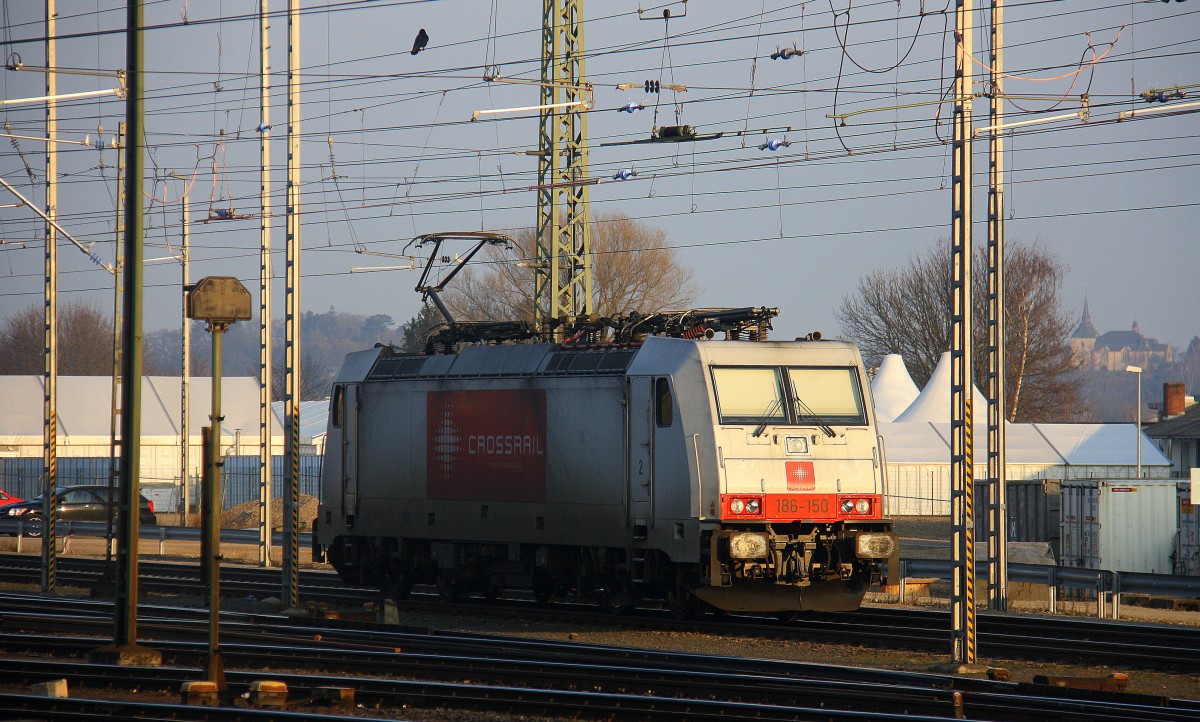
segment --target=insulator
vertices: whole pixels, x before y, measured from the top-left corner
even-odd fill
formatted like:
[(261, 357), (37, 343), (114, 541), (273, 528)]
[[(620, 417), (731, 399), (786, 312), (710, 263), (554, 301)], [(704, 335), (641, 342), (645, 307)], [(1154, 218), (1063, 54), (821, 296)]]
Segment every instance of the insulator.
[(271, 125), (263, 123), (261, 123), (256, 127), (256, 131), (260, 133), (265, 133), (271, 129)]
[(631, 178), (637, 176), (637, 172), (631, 168), (622, 168), (613, 175), (613, 179), (623, 181)]
[(625, 112), (630, 114), (634, 113), (639, 110), (643, 109), (643, 105), (631, 101), (624, 106), (618, 109), (618, 112)]
[(757, 147), (761, 150), (777, 151), (780, 147), (790, 147), (791, 141), (776, 139), (772, 138)]

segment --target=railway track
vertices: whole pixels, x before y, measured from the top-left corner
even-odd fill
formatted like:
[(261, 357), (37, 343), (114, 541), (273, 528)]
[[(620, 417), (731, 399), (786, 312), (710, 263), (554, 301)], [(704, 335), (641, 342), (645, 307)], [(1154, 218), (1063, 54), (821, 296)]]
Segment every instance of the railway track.
[[(943, 611), (866, 607), (854, 613), (808, 614), (788, 623), (765, 617), (743, 616), (710, 617), (681, 623), (664, 611), (644, 609), (622, 616), (601, 613), (586, 605), (557, 604), (547, 607), (526, 599), (470, 600), (448, 607), (432, 593), (417, 593), (403, 603), (405, 607), (444, 611), (450, 607), (476, 616), (513, 614), (638, 629), (695, 632), (799, 641), (808, 640), (927, 651), (942, 651), (947, 645), (948, 613)], [(1200, 628), (1068, 618), (980, 613), (978, 617), (978, 652), (984, 657), (1010, 659), (1035, 659), (1074, 664), (1102, 665), (1189, 672), (1200, 666)], [(360, 608), (363, 602), (380, 600), (377, 590), (344, 586), (333, 573), (304, 570), (300, 577), (302, 599), (348, 608)], [(191, 564), (141, 563), (140, 587), (144, 590), (175, 594), (198, 592), (199, 568)], [(243, 567), (222, 568), (222, 594), (260, 599), (280, 595), (278, 570)], [(73, 559), (60, 561), (58, 576), (61, 583), (91, 586), (100, 578), (103, 560)], [(0, 570), (7, 579), (39, 580), (39, 559), (21, 555), (0, 555)]]
[[(320, 686), (353, 687), (359, 705), (382, 710), (441, 707), (588, 719), (863, 719), (927, 719), (1184, 720), (1200, 716), (1200, 703), (914, 673), (871, 670), (743, 658), (661, 652), (326, 620), (223, 613), (221, 650), (232, 694), (242, 694), (254, 680), (283, 681), (294, 696), (304, 697)], [(1, 594), (0, 675), (10, 682), (68, 678), (73, 689), (121, 688), (175, 693), (183, 682), (198, 679), (206, 648), (207, 621), (200, 610), (144, 605), (139, 611), (140, 642), (163, 653), (163, 667), (121, 667), (87, 663), (82, 656), (102, 643), (112, 624), (111, 606), (101, 602), (26, 594)], [(50, 710), (19, 695), (0, 695), (0, 709), (21, 711), (45, 719), (65, 719), (72, 713), (70, 701)], [(261, 719), (258, 711), (233, 708), (217, 710), (174, 709), (171, 719)], [(162, 719), (134, 714), (117, 705), (112, 715)], [(149, 705), (157, 715), (174, 705)], [(326, 709), (313, 712), (332, 718)]]

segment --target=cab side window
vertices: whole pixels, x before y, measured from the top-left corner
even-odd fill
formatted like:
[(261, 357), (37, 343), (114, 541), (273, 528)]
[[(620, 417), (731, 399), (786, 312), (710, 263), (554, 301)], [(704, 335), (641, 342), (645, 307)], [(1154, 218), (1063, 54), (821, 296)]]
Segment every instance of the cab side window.
[(656, 423), (658, 427), (668, 427), (672, 425), (674, 420), (674, 403), (668, 378), (658, 378), (655, 382), (655, 409)]
[(331, 404), (331, 423), (334, 428), (341, 428), (344, 410), (343, 385), (335, 385), (333, 391), (333, 396)]

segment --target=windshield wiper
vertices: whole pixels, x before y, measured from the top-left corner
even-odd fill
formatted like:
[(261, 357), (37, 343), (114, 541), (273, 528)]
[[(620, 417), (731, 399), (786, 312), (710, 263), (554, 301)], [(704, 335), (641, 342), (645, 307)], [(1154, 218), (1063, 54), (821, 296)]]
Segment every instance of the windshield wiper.
[(759, 437), (763, 432), (772, 419), (772, 415), (781, 407), (781, 399), (776, 397), (769, 405), (762, 415), (762, 422), (756, 428), (752, 434), (753, 439)]
[(798, 395), (793, 392), (793, 398), (798, 410), (802, 412), (801, 416), (811, 419), (818, 428), (825, 434), (831, 438), (835, 438), (836, 434), (829, 424), (828, 424), (800, 399)]

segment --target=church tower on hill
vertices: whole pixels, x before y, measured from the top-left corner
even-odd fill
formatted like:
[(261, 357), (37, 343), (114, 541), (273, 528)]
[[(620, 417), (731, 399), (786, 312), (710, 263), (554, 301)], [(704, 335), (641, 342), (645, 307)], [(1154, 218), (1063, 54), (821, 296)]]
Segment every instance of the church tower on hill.
[(1173, 363), (1174, 351), (1170, 345), (1141, 335), (1139, 324), (1134, 320), (1130, 331), (1110, 331), (1100, 335), (1096, 330), (1091, 319), (1086, 295), (1082, 317), (1070, 340), (1073, 354), (1080, 360), (1085, 368), (1113, 371), (1122, 370), (1129, 364), (1150, 368)]
[(1073, 355), (1082, 360), (1085, 366), (1091, 366), (1092, 353), (1099, 335), (1092, 322), (1086, 294), (1081, 321), (1072, 336), (1070, 341)]

